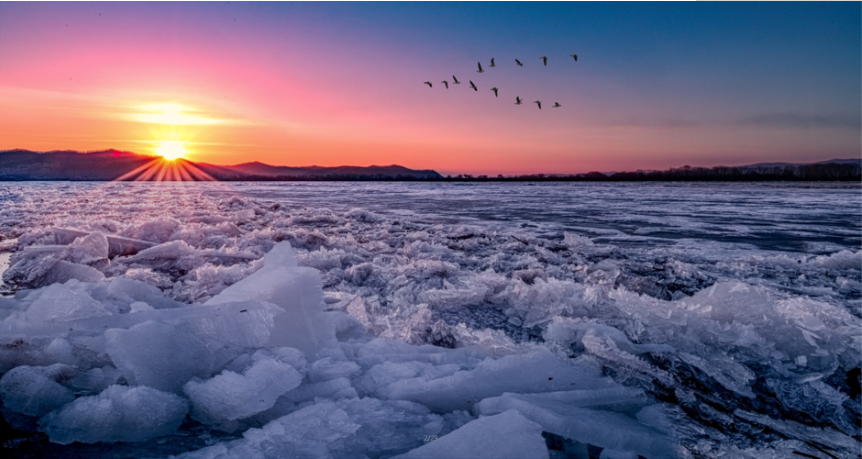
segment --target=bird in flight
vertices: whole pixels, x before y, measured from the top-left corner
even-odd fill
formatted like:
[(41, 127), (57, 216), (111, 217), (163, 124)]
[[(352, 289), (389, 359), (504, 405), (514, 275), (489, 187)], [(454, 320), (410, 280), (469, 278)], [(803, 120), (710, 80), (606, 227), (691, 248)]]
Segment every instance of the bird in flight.
[(538, 104), (538, 108), (541, 109), (541, 102), (539, 101), (534, 101), (534, 103)]
[(491, 62), (490, 67), (496, 67), (495, 63), (494, 62), (494, 58), (491, 58)]
[(576, 62), (577, 62), (577, 54), (572, 54), (569, 56), (573, 57)]
[(517, 65), (519, 66), (523, 66), (523, 64), (517, 59), (515, 59)]
[(461, 84), (461, 82), (457, 80), (457, 79), (454, 75), (452, 76), (453, 80), (453, 84)]
[(445, 80), (441, 82), (445, 85), (446, 89), (448, 89), (449, 88), (448, 81)]
[(516, 96), (516, 100), (515, 105), (521, 105), (522, 103), (522, 98), (521, 100), (519, 96)]
[(553, 107), (557, 108), (555, 107), (561, 107), (561, 105), (557, 102), (555, 102), (553, 106)]
[(473, 87), (474, 91), (478, 91), (477, 87), (475, 85), (472, 81), (469, 81), (469, 82), (472, 89)]
[(498, 88), (496, 87), (491, 88), (492, 91), (494, 91), (495, 95), (496, 98), (498, 95)]
[(484, 70), (483, 70), (480, 62), (478, 62), (478, 66), (479, 70), (478, 69), (477, 73), (484, 73)]
[(547, 65), (547, 56), (541, 56), (543, 57), (539, 57), (544, 60), (543, 61), (545, 66)]
[(430, 87), (429, 88), (433, 87), (431, 82), (430, 82), (427, 81), (423, 83), (426, 84)]

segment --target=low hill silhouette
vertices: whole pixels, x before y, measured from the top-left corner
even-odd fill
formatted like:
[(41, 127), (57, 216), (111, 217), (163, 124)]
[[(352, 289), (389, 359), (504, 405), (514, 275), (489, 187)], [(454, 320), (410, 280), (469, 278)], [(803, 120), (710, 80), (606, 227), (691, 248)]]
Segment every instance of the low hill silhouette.
[[(17, 149), (0, 152), (0, 180), (9, 181), (107, 181), (117, 179), (153, 161), (164, 161), (158, 157), (117, 150), (109, 150), (89, 152), (63, 151), (39, 152)], [(273, 166), (257, 162), (245, 163), (233, 166), (223, 166), (179, 160), (183, 164), (191, 164), (217, 180), (228, 181), (316, 180), (427, 180), (442, 179), (441, 175), (432, 170), (415, 170), (396, 165), (359, 167), (355, 166), (322, 167), (318, 166), (302, 167)]]

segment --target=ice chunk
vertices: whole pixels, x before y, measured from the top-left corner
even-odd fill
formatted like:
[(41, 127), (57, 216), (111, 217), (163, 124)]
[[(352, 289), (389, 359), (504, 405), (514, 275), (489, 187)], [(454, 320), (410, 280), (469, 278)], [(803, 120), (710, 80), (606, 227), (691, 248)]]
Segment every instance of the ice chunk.
[(396, 456), (391, 459), (430, 459), (453, 458), (498, 459), (547, 459), (549, 455), (544, 439), (541, 434), (542, 428), (537, 424), (527, 419), (515, 410), (510, 410), (493, 416), (481, 417), (442, 437), (426, 436), (434, 439), (426, 444), (405, 454)]
[(145, 249), (130, 257), (126, 260), (128, 263), (141, 262), (151, 262), (155, 260), (174, 260), (184, 256), (192, 255), (195, 250), (184, 241), (178, 240), (155, 245), (149, 248)]
[[(155, 243), (132, 238), (108, 234), (106, 237), (108, 244), (108, 257), (114, 257), (120, 255), (131, 255), (148, 248), (153, 247)], [(72, 243), (75, 239), (88, 236), (88, 232), (72, 229), (55, 227), (50, 229), (54, 234), (57, 243), (63, 245)]]
[(192, 401), (192, 417), (206, 423), (213, 424), (227, 420), (234, 420), (247, 417), (271, 408), (279, 396), (299, 385), (303, 377), (298, 371), (288, 364), (272, 358), (262, 358), (257, 361), (241, 375), (232, 371), (225, 371), (209, 380), (203, 381), (194, 379), (185, 384), (183, 389)]
[(75, 281), (71, 281), (64, 284), (53, 284), (38, 292), (38, 296), (27, 310), (25, 316), (28, 320), (37, 321), (68, 321), (108, 315), (111, 315), (100, 302), (95, 300)]
[(180, 224), (177, 220), (161, 218), (163, 219), (150, 220), (144, 223), (127, 228), (121, 235), (140, 240), (148, 241), (156, 243), (163, 243), (169, 241), (172, 235), (180, 228)]
[(68, 381), (69, 386), (77, 390), (89, 393), (97, 393), (102, 391), (108, 387), (117, 383), (122, 374), (118, 369), (110, 365), (106, 365), (102, 367), (92, 368), (78, 374)]
[(545, 340), (553, 341), (568, 345), (575, 343), (580, 344), (586, 334), (600, 335), (612, 340), (620, 350), (633, 354), (641, 354), (651, 352), (658, 352), (671, 353), (675, 351), (672, 346), (661, 344), (633, 344), (622, 331), (612, 327), (592, 322), (584, 322), (569, 318), (557, 317), (549, 324), (544, 336)]
[(30, 416), (40, 417), (55, 409), (73, 401), (75, 397), (70, 390), (49, 377), (39, 368), (28, 366), (18, 366), (4, 374), (0, 381), (0, 399), (6, 409)]
[(54, 283), (63, 283), (73, 279), (83, 282), (96, 282), (105, 278), (104, 274), (92, 267), (76, 263), (69, 262), (64, 260), (59, 260), (46, 272), (41, 285), (46, 285)]
[(288, 392), (283, 397), (295, 403), (299, 403), (313, 400), (317, 398), (335, 399), (346, 398), (353, 398), (358, 396), (356, 390), (352, 387), (351, 382), (348, 378), (344, 377), (313, 383), (304, 384)]
[[(446, 422), (442, 416), (431, 414), (425, 406), (405, 401), (383, 401), (371, 398), (355, 399), (341, 399), (335, 402), (325, 400), (312, 404), (268, 422), (262, 428), (247, 430), (243, 439), (217, 445), (180, 456), (184, 459), (225, 457), (260, 458), (266, 457), (337, 458), (366, 458), (389, 457), (394, 454), (403, 453), (422, 445), (423, 436), (438, 435), (465, 422)], [(465, 416), (454, 416), (460, 420)]]
[(94, 232), (74, 240), (61, 254), (61, 258), (74, 263), (87, 264), (91, 264), (106, 260), (109, 252), (109, 246), (107, 237), (101, 232)]
[(534, 351), (526, 354), (510, 355), (497, 360), (489, 358), (479, 364), (472, 370), (458, 372), (450, 376), (429, 380), (424, 377), (398, 380), (378, 392), (386, 398), (412, 400), (423, 404), (438, 412), (448, 412), (458, 409), (468, 409), (475, 403), (484, 398), (499, 395), (505, 392), (547, 392), (574, 389), (585, 389), (607, 387), (610, 383), (601, 376), (600, 369), (583, 361), (567, 362), (556, 357), (546, 348), (538, 348)]
[(179, 396), (147, 387), (130, 387), (113, 385), (98, 395), (79, 398), (60, 410), (51, 412), (40, 420), (42, 428), (54, 443), (68, 444), (76, 441), (86, 443), (126, 441), (144, 441), (171, 433), (180, 426), (188, 411), (187, 402)]
[(34, 246), (26, 247), (22, 250), (13, 254), (10, 260), (11, 265), (3, 274), (3, 281), (11, 285), (17, 285), (29, 287), (38, 287), (44, 285), (43, 281), (44, 277), (59, 260), (59, 255), (65, 248), (65, 246), (59, 245), (49, 245), (47, 246)]
[(677, 456), (675, 449), (667, 438), (660, 432), (619, 413), (593, 410), (563, 403), (559, 401), (528, 395), (507, 393), (501, 396), (484, 399), (475, 405), (474, 412), (480, 415), (487, 415), (499, 413), (514, 409), (518, 411), (528, 419), (539, 424), (546, 431), (580, 442), (623, 451), (631, 451), (648, 458), (671, 458)]
[(344, 360), (335, 360), (331, 357), (327, 357), (316, 361), (311, 364), (308, 374), (309, 378), (312, 382), (316, 382), (333, 379), (341, 377), (348, 377), (360, 371), (360, 367), (356, 363)]
[(283, 346), (296, 348), (313, 357), (322, 347), (337, 347), (334, 325), (324, 312), (325, 305), (323, 299), (322, 283), (318, 272), (310, 268), (295, 267), (295, 257), (289, 243), (281, 241), (265, 256), (263, 267), (248, 277), (228, 287), (219, 294), (207, 301), (206, 306), (251, 299), (270, 302), (284, 309), (285, 313), (275, 317), (275, 327), (268, 343), (269, 346)]
[(262, 458), (291, 457), (313, 459), (333, 459), (327, 444), (353, 434), (361, 426), (352, 421), (346, 412), (331, 402), (321, 402), (301, 409), (268, 423), (263, 428), (246, 430), (243, 439), (216, 445), (179, 456), (184, 459), (225, 458), (229, 457), (244, 458)]
[(282, 313), (280, 308), (268, 303), (257, 301), (243, 301), (204, 306), (190, 306), (177, 309), (161, 310), (151, 316), (155, 319), (177, 326), (181, 330), (191, 333), (205, 343), (212, 351), (220, 346), (233, 346), (243, 348), (261, 347), (270, 340), (271, 333), (275, 325), (274, 317)]
[(214, 363), (214, 358), (203, 342), (194, 336), (173, 326), (153, 321), (148, 321), (136, 325), (127, 330), (117, 329), (109, 329), (104, 333), (107, 340), (106, 349), (115, 365), (120, 369), (128, 382), (134, 385), (143, 385), (168, 392), (181, 393), (183, 385), (193, 377), (208, 378)]
[(156, 309), (175, 308), (182, 306), (182, 304), (168, 298), (155, 286), (136, 280), (121, 276), (111, 280), (107, 287), (108, 298), (119, 301), (125, 304), (130, 304), (137, 301), (146, 303)]

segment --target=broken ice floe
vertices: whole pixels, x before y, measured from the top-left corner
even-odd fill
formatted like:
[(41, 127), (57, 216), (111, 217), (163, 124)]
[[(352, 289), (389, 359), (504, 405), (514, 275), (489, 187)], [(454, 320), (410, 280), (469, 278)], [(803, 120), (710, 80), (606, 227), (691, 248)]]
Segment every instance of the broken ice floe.
[[(194, 420), (222, 430), (245, 433), (245, 439), (226, 445), (227, 450), (271, 450), (337, 458), (343, 453), (372, 455), (407, 453), (407, 457), (424, 457), (437, 451), (477, 450), (490, 441), (495, 422), (524, 438), (527, 457), (548, 457), (538, 422), (526, 420), (535, 414), (532, 408), (477, 420), (460, 427), (475, 416), (466, 413), (475, 407), (487, 407), (475, 414), (488, 414), (493, 399), (511, 392), (533, 394), (578, 390), (575, 399), (564, 395), (554, 399), (558, 405), (594, 394), (607, 406), (625, 402), (642, 407), (649, 403), (637, 393), (618, 400), (606, 393), (627, 390), (601, 375), (600, 368), (590, 358), (567, 362), (542, 347), (528, 347), (497, 359), (483, 348), (454, 350), (387, 341), (365, 334), (339, 343), (336, 336), (337, 313), (326, 313), (317, 272), (297, 266), (289, 244), (281, 242), (266, 255), (263, 267), (201, 305), (178, 307), (131, 280), (56, 283), (27, 295), (28, 306), (4, 320), (2, 366), (9, 369), (0, 380), (0, 399), (8, 419), (20, 428), (37, 427), (58, 443), (82, 442), (141, 441), (169, 434), (178, 428), (188, 412)], [(62, 341), (64, 371), (51, 371), (46, 355)], [(640, 424), (637, 419), (620, 413), (597, 415), (597, 419), (614, 419), (624, 431)], [(552, 425), (543, 429), (580, 441), (603, 445), (604, 439), (588, 435), (580, 437)], [(618, 442), (606, 445), (655, 455), (660, 450), (634, 442)], [(218, 446), (191, 453), (190, 457), (217, 457), (226, 447)], [(285, 434), (299, 423), (315, 427), (313, 435)], [(422, 446), (425, 435), (441, 439), (439, 444)], [(372, 440), (361, 430), (370, 428), (384, 437)], [(128, 283), (118, 296), (114, 282)], [(409, 408), (400, 421), (391, 415)], [(129, 302), (129, 308), (117, 308), (117, 301)], [(465, 446), (475, 434), (477, 443)]]
[[(523, 223), (430, 217), (382, 208), (311, 204), (298, 200), (286, 205), (231, 195), (221, 201), (205, 195), (157, 205), (122, 196), (90, 216), (79, 216), (58, 205), (3, 208), (0, 235), (14, 228), (12, 264), (3, 279), (19, 293), (0, 302), (0, 371), (45, 390), (23, 391), (0, 409), (11, 423), (23, 429), (47, 429), (39, 420), (69, 405), (63, 392), (79, 400), (98, 396), (111, 387), (149, 388), (186, 401), (184, 436), (193, 425), (243, 438), (198, 452), (207, 458), (221, 447), (231, 451), (278, 450), (339, 457), (358, 452), (372, 458), (402, 454), (425, 444), (425, 435), (445, 436), (470, 422), (517, 404), (520, 415), (540, 426), (552, 456), (593, 454), (608, 457), (655, 456), (669, 444), (685, 455), (760, 457), (811, 450), (806, 441), (839, 456), (859, 437), (859, 302), (862, 255), (857, 246), (810, 249), (810, 254), (711, 241), (722, 231), (697, 224), (681, 231), (705, 236), (668, 242), (655, 237), (669, 225), (685, 226), (685, 218), (651, 220), (656, 227), (633, 230), (579, 228), (546, 222)], [(328, 433), (341, 440), (318, 446), (276, 433), (278, 428), (342, 413), (366, 431), (393, 431), (375, 443), (336, 429)], [(151, 335), (187, 349), (174, 360), (158, 342), (144, 350), (126, 350)], [(544, 356), (548, 348), (555, 364), (519, 374), (514, 363)], [(595, 423), (569, 432), (550, 421), (590, 415)], [(410, 410), (416, 430), (395, 431), (394, 410)], [(261, 259), (279, 241), (290, 241), (294, 260), (273, 261), (278, 250)], [(604, 423), (630, 427), (631, 436), (589, 429)], [(620, 214), (601, 221), (619, 229), (637, 218)], [(170, 415), (163, 424), (136, 427), (145, 437), (172, 423)], [(112, 249), (112, 241), (142, 241), (129, 252)], [(118, 393), (88, 402), (123, 407)], [(122, 440), (107, 430), (93, 441)], [(654, 433), (661, 441), (651, 446), (643, 438)], [(391, 416), (394, 424), (376, 423), (376, 417)], [(84, 420), (73, 409), (63, 419)], [(303, 357), (276, 356), (279, 348)], [(582, 386), (563, 387), (572, 378)], [(303, 320), (311, 327), (290, 327)], [(521, 206), (517, 215), (534, 211)]]

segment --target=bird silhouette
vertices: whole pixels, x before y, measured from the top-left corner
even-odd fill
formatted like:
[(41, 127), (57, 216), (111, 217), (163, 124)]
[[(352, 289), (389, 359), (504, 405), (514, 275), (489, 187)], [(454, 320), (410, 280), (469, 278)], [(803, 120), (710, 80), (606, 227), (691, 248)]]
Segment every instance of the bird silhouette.
[(494, 58), (491, 58), (491, 62), (490, 67), (496, 67), (495, 63), (494, 62)]
[(557, 102), (555, 102), (553, 106), (554, 107), (561, 107), (561, 105)]
[(484, 73), (484, 70), (483, 70), (480, 62), (478, 62), (478, 69), (480, 69), (476, 72), (479, 73)]
[(534, 101), (534, 103), (538, 104), (538, 108), (541, 109), (541, 102), (539, 101)]
[(477, 87), (475, 85), (472, 81), (469, 81), (470, 85), (474, 90), (474, 91), (478, 91)]
[(432, 83), (431, 83), (427, 81), (423, 83), (426, 84), (430, 87), (434, 87), (432, 85)]
[(578, 59), (577, 54), (572, 54), (569, 56), (573, 57), (576, 62), (577, 62)]
[(516, 62), (518, 66), (523, 66), (523, 64), (517, 59), (515, 59)]
[(492, 91), (494, 91), (495, 95), (496, 98), (498, 95), (498, 88), (496, 87), (491, 88)]
[(447, 90), (449, 86), (448, 81), (445, 80), (441, 82), (445, 85), (445, 86)]
[(545, 66), (547, 65), (547, 56), (541, 56), (543, 57), (539, 57), (544, 60), (543, 61)]
[(453, 80), (453, 84), (461, 84), (461, 82), (457, 80), (457, 79), (454, 75), (452, 76)]
[(522, 98), (521, 100), (519, 96), (516, 96), (516, 100), (515, 105), (521, 105), (522, 103)]

